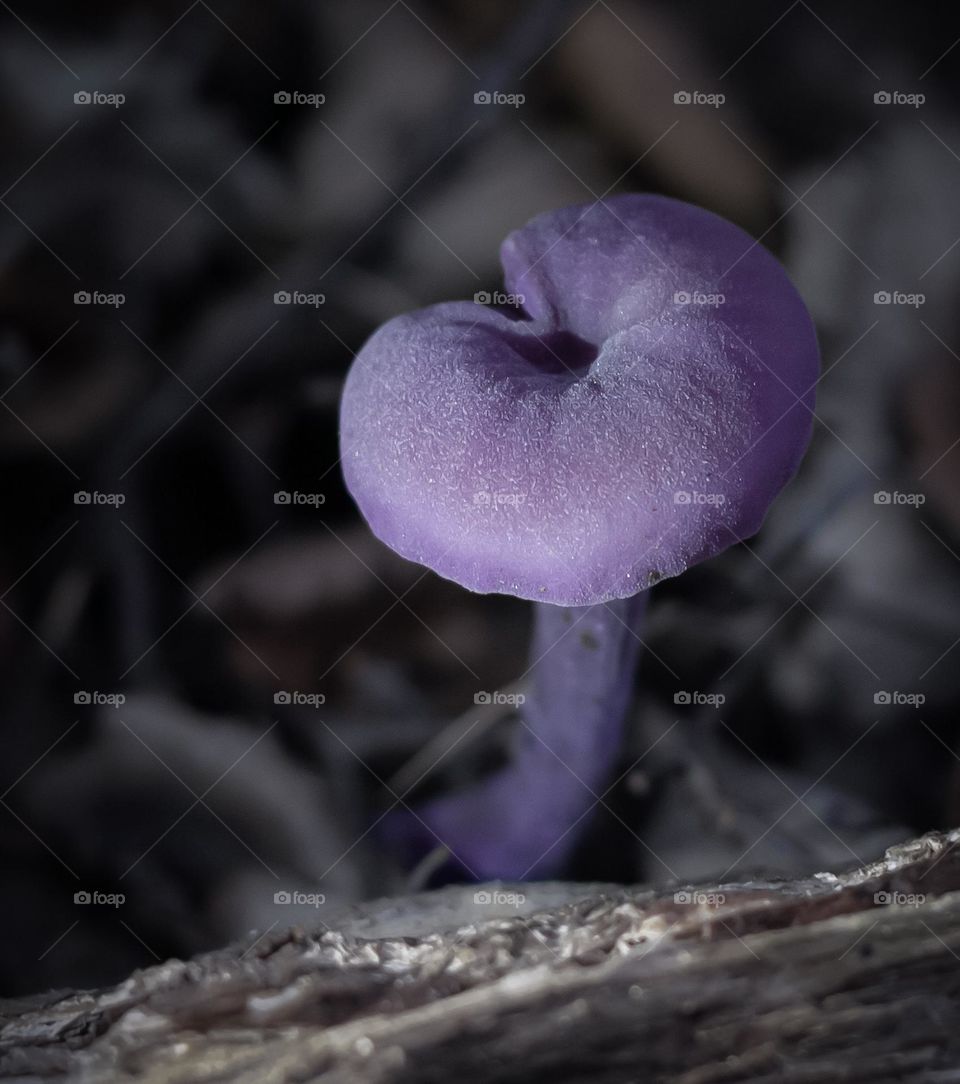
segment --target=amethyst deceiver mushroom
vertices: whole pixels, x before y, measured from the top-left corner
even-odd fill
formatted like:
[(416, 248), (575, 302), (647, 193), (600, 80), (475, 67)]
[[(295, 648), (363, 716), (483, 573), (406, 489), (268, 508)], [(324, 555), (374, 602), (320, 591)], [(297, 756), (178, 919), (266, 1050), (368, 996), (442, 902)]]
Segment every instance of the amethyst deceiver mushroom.
[(512, 763), (469, 791), (439, 798), (393, 822), (393, 840), (413, 856), (444, 843), (466, 872), (479, 879), (551, 876), (561, 867), (610, 778), (630, 697), (648, 587), (757, 532), (773, 499), (795, 472), (809, 439), (819, 359), (814, 330), (805, 305), (776, 259), (740, 228), (703, 209), (660, 196), (628, 194), (540, 215), (505, 239), (501, 249), (506, 291), (518, 305), (512, 312), (466, 301), (439, 304), (390, 320), (369, 339), (352, 364), (341, 401), (341, 451), (346, 484), (375, 534), (395, 551), (476, 592), (507, 593), (536, 602), (529, 688)]

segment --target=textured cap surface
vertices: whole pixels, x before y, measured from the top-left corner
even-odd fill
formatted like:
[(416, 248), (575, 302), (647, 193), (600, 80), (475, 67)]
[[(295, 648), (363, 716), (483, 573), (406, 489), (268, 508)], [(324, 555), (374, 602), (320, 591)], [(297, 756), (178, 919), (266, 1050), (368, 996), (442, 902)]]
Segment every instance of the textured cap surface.
[(632, 594), (756, 532), (772, 500), (794, 472), (809, 440), (819, 359), (814, 331), (805, 306), (777, 261), (746, 232), (705, 210), (660, 196), (624, 195), (542, 215), (507, 237), (501, 249), (506, 291), (522, 309), (520, 314), (470, 302), (444, 303), (396, 318), (379, 329), (360, 351), (348, 375), (341, 407), (341, 449), (347, 486), (376, 535), (401, 554), (477, 592), (500, 592), (557, 604), (585, 605)]

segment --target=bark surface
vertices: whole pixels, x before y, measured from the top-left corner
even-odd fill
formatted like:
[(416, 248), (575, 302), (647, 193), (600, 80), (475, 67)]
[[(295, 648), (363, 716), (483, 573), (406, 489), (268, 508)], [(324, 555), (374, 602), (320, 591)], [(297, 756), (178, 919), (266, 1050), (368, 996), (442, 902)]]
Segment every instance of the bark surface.
[(136, 973), (115, 987), (91, 992), (60, 991), (0, 1006), (0, 1077), (185, 1084), (224, 1080), (241, 1084), (316, 1081), (513, 1081), (602, 1082), (667, 1081), (673, 1084), (854, 1081), (960, 1081), (960, 828), (893, 847), (878, 863), (842, 874), (816, 874), (804, 880), (651, 891), (613, 886), (541, 885), (462, 887), (354, 907), (315, 930), (292, 929), (182, 961), (172, 960)]

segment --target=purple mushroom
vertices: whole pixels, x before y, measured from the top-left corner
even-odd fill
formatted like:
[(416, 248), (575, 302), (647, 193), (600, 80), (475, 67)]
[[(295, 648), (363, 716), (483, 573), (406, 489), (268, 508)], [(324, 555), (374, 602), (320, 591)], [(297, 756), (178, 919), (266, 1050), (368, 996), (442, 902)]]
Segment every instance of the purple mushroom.
[(743, 230), (703, 209), (659, 196), (628, 194), (540, 215), (505, 239), (501, 251), (508, 308), (461, 301), (440, 304), (393, 319), (369, 338), (350, 369), (341, 404), (341, 447), (345, 482), (375, 534), (394, 550), (475, 592), (503, 592), (536, 602), (528, 697), (520, 712), (519, 742), (509, 765), (467, 792), (440, 797), (393, 822), (393, 839), (409, 856), (444, 844), (467, 873), (479, 879), (553, 876), (563, 865), (612, 774), (629, 700), (649, 587), (757, 532), (773, 499), (795, 472), (809, 439), (819, 358), (811, 317), (778, 261)]

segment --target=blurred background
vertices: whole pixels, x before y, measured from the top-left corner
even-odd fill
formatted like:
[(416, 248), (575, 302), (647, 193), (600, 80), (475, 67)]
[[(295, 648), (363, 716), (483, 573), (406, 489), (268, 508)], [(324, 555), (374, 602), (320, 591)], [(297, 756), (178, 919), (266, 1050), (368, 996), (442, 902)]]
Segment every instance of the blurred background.
[(344, 490), (337, 453), (337, 399), (353, 354), (381, 322), (406, 309), (499, 288), (499, 239), (538, 212), (623, 190), (655, 191), (693, 201), (735, 220), (781, 257), (814, 314), (824, 357), (812, 450), (757, 538), (655, 589), (622, 766), (564, 876), (626, 883), (794, 874), (876, 859), (888, 843), (960, 819), (956, 705), (960, 666), (960, 127), (956, 99), (960, 10), (892, 4), (574, 2), (488, 3), (362, 0), (339, 4), (140, 0), (78, 8), (0, 3), (3, 161), (0, 191), (0, 479), (7, 526), (0, 542), (2, 993), (105, 983), (169, 955), (185, 956), (255, 930), (322, 921), (338, 906), (419, 886), (427, 876), (400, 869), (378, 837), (378, 821), (396, 802), (459, 788), (507, 754), (516, 723), (496, 709), (475, 709), (475, 691), (506, 687), (524, 669), (530, 607), (513, 599), (473, 595), (395, 557), (373, 540)]

